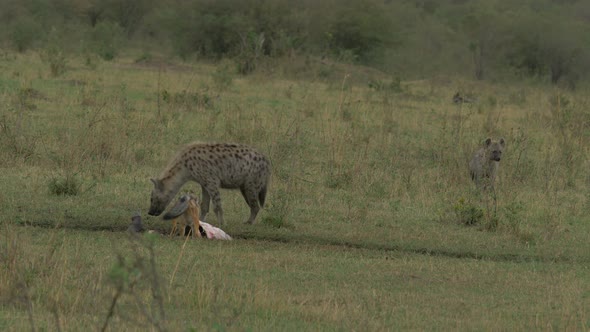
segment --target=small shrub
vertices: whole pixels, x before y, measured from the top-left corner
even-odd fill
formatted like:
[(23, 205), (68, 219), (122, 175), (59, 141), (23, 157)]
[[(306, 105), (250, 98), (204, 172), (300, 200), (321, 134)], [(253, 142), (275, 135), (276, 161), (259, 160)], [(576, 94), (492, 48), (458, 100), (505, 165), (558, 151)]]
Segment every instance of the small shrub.
[(496, 215), (491, 215), (493, 216), (488, 216), (484, 225), (483, 224), (483, 229), (485, 229), (487, 231), (492, 231), (492, 232), (497, 230), (500, 222), (498, 216)]
[(340, 50), (336, 52), (336, 58), (338, 62), (346, 63), (349, 64), (353, 64), (358, 62), (359, 60), (359, 56), (354, 52), (356, 51), (348, 50)]
[(111, 61), (117, 56), (123, 36), (123, 30), (115, 23), (104, 21), (97, 24), (94, 28), (91, 34), (92, 46), (93, 52), (100, 56), (104, 60)]
[(191, 110), (193, 106), (208, 108), (213, 108), (213, 101), (211, 97), (205, 93), (191, 92), (184, 91), (176, 93), (171, 93), (164, 89), (161, 93), (162, 100), (166, 103), (184, 107), (187, 111)]
[(350, 107), (342, 107), (341, 112), (340, 110), (341, 119), (344, 121), (348, 122), (352, 121), (353, 115), (353, 113)]
[(319, 78), (326, 79), (330, 78), (330, 77), (334, 76), (336, 71), (333, 65), (322, 65), (318, 70), (317, 74)]
[(151, 53), (147, 52), (143, 52), (138, 58), (136, 58), (134, 62), (137, 63), (141, 63), (148, 62), (152, 60), (152, 56)]
[(37, 109), (37, 105), (33, 101), (34, 98), (42, 99), (46, 98), (39, 91), (29, 86), (25, 86), (18, 89), (16, 93), (15, 99), (17, 104), (21, 110), (29, 110), (29, 111)]
[(514, 105), (521, 106), (525, 105), (527, 102), (527, 95), (525, 89), (521, 89), (516, 91), (512, 91), (508, 96), (508, 101), (509, 103)]
[(134, 154), (134, 158), (136, 162), (141, 164), (147, 160), (149, 156), (153, 155), (152, 154), (150, 150), (146, 148), (140, 148), (136, 150)]
[(55, 28), (52, 28), (48, 35), (48, 39), (46, 43), (45, 49), (40, 52), (40, 56), (42, 61), (48, 65), (50, 69), (50, 73), (52, 77), (56, 77), (61, 75), (65, 73), (66, 69), (66, 58), (64, 50), (62, 46), (64, 42), (62, 37), (62, 33)]
[(350, 185), (352, 182), (352, 175), (347, 172), (341, 171), (339, 172), (331, 171), (327, 176), (325, 180), (325, 184), (327, 188), (334, 189), (340, 189)]
[(362, 222), (367, 220), (367, 215), (369, 208), (369, 201), (363, 199), (359, 199), (356, 195), (350, 192), (346, 192), (343, 197), (343, 201), (346, 207), (345, 212), (345, 219), (351, 223), (355, 223)]
[(376, 91), (380, 91), (397, 92), (395, 93), (403, 92), (403, 89), (401, 85), (401, 79), (398, 77), (393, 77), (390, 82), (383, 81), (379, 80), (373, 80), (369, 81), (368, 86), (369, 88), (374, 90)]
[(34, 43), (41, 39), (41, 36), (43, 31), (41, 25), (31, 17), (24, 16), (18, 18), (12, 25), (9, 37), (12, 43), (18, 52), (23, 52), (32, 47)]
[(229, 65), (226, 63), (218, 66), (215, 71), (212, 75), (213, 82), (216, 89), (221, 90), (226, 90), (232, 85), (233, 81), (233, 76)]
[(498, 101), (496, 97), (494, 96), (489, 96), (487, 99), (489, 107), (496, 108), (494, 107), (498, 106)]
[(453, 207), (453, 210), (456, 216), (458, 223), (469, 226), (475, 225), (481, 222), (484, 216), (484, 212), (482, 208), (468, 202), (466, 202), (464, 198), (460, 198)]
[(49, 66), (51, 77), (57, 77), (63, 75), (66, 71), (66, 58), (64, 53), (58, 46), (54, 45), (50, 45), (41, 55), (41, 60)]
[(98, 56), (94, 54), (88, 53), (84, 55), (85, 60), (84, 63), (86, 67), (92, 70), (96, 70), (98, 68), (99, 60)]
[(28, 124), (27, 120), (23, 121), (23, 118), (27, 119), (28, 115), (21, 110), (20, 112), (8, 112), (0, 117), (0, 148), (3, 152), (2, 159), (4, 163), (9, 160), (14, 161), (16, 157), (27, 160), (35, 156), (35, 150), (37, 145), (38, 137), (30, 134), (27, 127), (22, 124)]
[(81, 186), (81, 184), (77, 177), (72, 175), (68, 175), (64, 177), (54, 177), (50, 180), (48, 185), (50, 193), (54, 195), (61, 196), (75, 196), (79, 194)]
[(237, 70), (240, 74), (245, 75), (252, 73), (257, 67), (259, 62), (263, 55), (263, 49), (265, 42), (265, 37), (263, 32), (259, 34), (251, 32), (242, 38), (242, 43), (241, 52), (236, 58)]

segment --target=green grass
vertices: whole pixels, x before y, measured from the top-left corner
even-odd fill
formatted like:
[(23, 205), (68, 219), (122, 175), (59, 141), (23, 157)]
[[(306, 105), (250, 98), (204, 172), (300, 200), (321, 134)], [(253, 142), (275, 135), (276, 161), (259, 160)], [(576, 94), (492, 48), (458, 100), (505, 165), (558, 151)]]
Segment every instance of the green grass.
[[(136, 278), (135, 288), (125, 288), (108, 323), (111, 330), (145, 330), (150, 323), (172, 330), (320, 330), (451, 329), (471, 330), (590, 329), (589, 301), (588, 186), (588, 99), (586, 91), (569, 92), (518, 83), (487, 83), (466, 81), (455, 77), (400, 83), (401, 90), (375, 90), (357, 80), (354, 66), (339, 81), (295, 80), (279, 75), (232, 76), (231, 84), (220, 86), (216, 66), (205, 64), (134, 64), (132, 60), (101, 62), (94, 68), (87, 67), (82, 59), (68, 59), (66, 74), (54, 79), (37, 55), (28, 54), (2, 59), (0, 77), (0, 179), (3, 187), (0, 196), (0, 328), (10, 330), (35, 328), (74, 330), (103, 326), (119, 284), (108, 276), (118, 272), (127, 284)], [(153, 240), (157, 270), (149, 270), (149, 250), (124, 234), (133, 213), (139, 209), (148, 228), (167, 231), (171, 225), (147, 215), (152, 176), (157, 175), (182, 144), (196, 141), (236, 141), (254, 145), (269, 156), (274, 171), (266, 204), (255, 225), (243, 225), (249, 211), (238, 191), (222, 191), (222, 201), (228, 224), (223, 229), (235, 238), (233, 242), (189, 241), (164, 237)], [(495, 195), (477, 193), (467, 171), (469, 156), (487, 136), (503, 136), (507, 142)], [(453, 105), (450, 98), (458, 90), (474, 91), (478, 103)], [(465, 211), (483, 211), (475, 225), (464, 226)], [(165, 90), (180, 100), (158, 103), (158, 94)], [(163, 318), (151, 292), (162, 291)], [(207, 105), (187, 102), (205, 94), (212, 102)], [(64, 184), (76, 186), (68, 195), (58, 194)], [(118, 265), (118, 255), (129, 258), (124, 265)], [(200, 193), (195, 183), (184, 188)], [(150, 282), (156, 275), (159, 287)], [(216, 223), (214, 213), (207, 220)]]
[[(410, 329), (482, 329), (509, 327), (513, 329), (552, 328), (559, 329), (582, 328), (588, 324), (586, 303), (590, 292), (586, 282), (590, 271), (582, 264), (512, 261), (460, 258), (370, 249), (356, 249), (337, 245), (269, 242), (250, 239), (240, 239), (227, 243), (189, 240), (174, 280), (172, 276), (177, 257), (182, 250), (183, 241), (158, 238), (155, 242), (157, 265), (161, 277), (168, 329), (175, 330), (219, 328), (233, 330), (363, 329), (378, 330), (393, 328)], [(132, 242), (120, 233), (51, 230), (19, 227), (18, 243), (28, 252), (19, 252), (15, 264), (20, 275), (30, 281), (37, 325), (51, 329), (55, 326), (51, 316), (52, 305), (57, 306), (61, 323), (70, 327), (99, 326), (105, 319), (115, 289), (107, 279), (117, 254), (129, 257), (134, 253)], [(127, 319), (113, 319), (111, 329), (141, 329), (131, 322), (132, 318), (144, 321), (130, 294), (122, 297), (118, 309), (126, 313)], [(13, 330), (25, 329), (29, 326), (19, 302), (3, 308), (5, 324)], [(141, 284), (136, 293), (148, 309), (152, 301), (148, 286)]]

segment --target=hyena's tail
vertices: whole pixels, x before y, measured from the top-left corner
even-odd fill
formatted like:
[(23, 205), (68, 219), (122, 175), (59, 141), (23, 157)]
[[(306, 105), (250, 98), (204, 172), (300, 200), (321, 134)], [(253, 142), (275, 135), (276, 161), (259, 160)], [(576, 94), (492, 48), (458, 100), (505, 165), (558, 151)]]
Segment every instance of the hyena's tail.
[(259, 202), (261, 207), (263, 207), (265, 203), (265, 201), (267, 190), (267, 185), (264, 185), (258, 195)]

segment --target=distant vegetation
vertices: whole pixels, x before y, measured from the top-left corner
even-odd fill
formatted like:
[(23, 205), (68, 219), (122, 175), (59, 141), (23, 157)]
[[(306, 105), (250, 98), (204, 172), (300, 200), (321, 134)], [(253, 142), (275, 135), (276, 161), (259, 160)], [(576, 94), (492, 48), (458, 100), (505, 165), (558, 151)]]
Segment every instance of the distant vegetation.
[[(457, 73), (480, 79), (496, 79), (532, 78), (573, 88), (590, 72), (590, 2), (578, 0), (527, 0), (519, 1), (497, 0), (325, 0), (199, 0), (193, 1), (167, 0), (59, 0), (51, 1), (29, 0), (18, 1), (0, 0), (0, 45), (22, 52), (32, 49), (45, 50), (45, 54), (87, 54), (109, 61), (127, 49), (142, 49), (146, 52), (156, 51), (186, 59), (233, 59), (238, 73), (247, 74), (255, 70), (264, 62), (274, 59), (311, 56), (343, 62), (366, 65), (406, 79), (420, 78), (438, 74)], [(56, 73), (60, 71), (58, 57)]]

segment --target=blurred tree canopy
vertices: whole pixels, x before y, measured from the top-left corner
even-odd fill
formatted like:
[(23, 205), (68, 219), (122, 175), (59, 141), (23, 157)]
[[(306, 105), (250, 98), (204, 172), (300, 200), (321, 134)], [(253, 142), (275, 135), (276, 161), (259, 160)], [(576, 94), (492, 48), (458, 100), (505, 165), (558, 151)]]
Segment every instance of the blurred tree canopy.
[(565, 80), (573, 84), (586, 76), (590, 68), (590, 1), (579, 0), (275, 0), (0, 0), (0, 46), (21, 52), (43, 48), (56, 39), (47, 38), (49, 31), (60, 31), (68, 52), (95, 52), (106, 60), (116, 57), (120, 48), (129, 47), (151, 49), (186, 59), (195, 57), (213, 60), (228, 58), (237, 59), (244, 74), (254, 70), (256, 61), (295, 55), (314, 56), (370, 66), (406, 77), (420, 77), (444, 73), (456, 73), (482, 79), (510, 74), (516, 77), (533, 77), (557, 83)]

